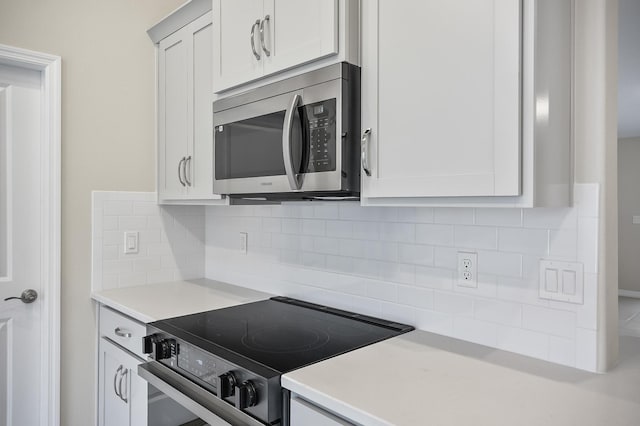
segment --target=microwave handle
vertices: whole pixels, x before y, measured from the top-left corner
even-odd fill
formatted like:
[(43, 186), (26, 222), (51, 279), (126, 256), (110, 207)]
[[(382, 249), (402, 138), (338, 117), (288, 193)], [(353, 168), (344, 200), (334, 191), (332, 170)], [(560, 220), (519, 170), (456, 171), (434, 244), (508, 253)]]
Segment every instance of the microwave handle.
[(302, 173), (297, 173), (294, 171), (294, 167), (291, 156), (292, 133), (294, 117), (298, 107), (300, 104), (302, 99), (299, 94), (295, 94), (292, 99), (290, 105), (285, 114), (283, 133), (282, 146), (285, 169), (291, 190), (300, 190), (302, 183)]

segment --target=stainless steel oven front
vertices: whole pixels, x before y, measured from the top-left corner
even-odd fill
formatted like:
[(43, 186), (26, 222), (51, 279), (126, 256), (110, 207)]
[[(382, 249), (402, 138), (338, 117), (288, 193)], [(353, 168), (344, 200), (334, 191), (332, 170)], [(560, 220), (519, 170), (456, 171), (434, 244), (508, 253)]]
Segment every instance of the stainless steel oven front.
[(213, 102), (214, 143), (214, 192), (240, 198), (292, 199), (301, 198), (358, 197), (360, 182), (359, 154), (360, 110), (360, 71), (357, 66), (341, 63)]

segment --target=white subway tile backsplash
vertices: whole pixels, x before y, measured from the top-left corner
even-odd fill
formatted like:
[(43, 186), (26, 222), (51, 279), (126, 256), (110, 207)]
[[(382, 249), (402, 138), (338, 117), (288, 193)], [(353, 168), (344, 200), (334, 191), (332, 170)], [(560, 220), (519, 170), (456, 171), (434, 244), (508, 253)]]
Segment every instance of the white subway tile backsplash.
[[(595, 344), (591, 332), (595, 331), (597, 288), (597, 215), (599, 204), (596, 185), (576, 185), (576, 207), (567, 209), (428, 208), (362, 207), (356, 202), (287, 203), (267, 206), (177, 206), (157, 207), (154, 194), (120, 197), (113, 192), (107, 197), (94, 197), (94, 216), (101, 216), (94, 224), (94, 244), (99, 241), (102, 247), (93, 252), (102, 261), (131, 261), (122, 272), (102, 271), (103, 264), (93, 266), (94, 288), (100, 279), (103, 288), (125, 285), (136, 279), (151, 282), (202, 276), (206, 267), (206, 277), (412, 324), (418, 328), (564, 364), (594, 369)], [(585, 305), (571, 305), (539, 299), (538, 294), (538, 261), (545, 258), (585, 262)], [(123, 242), (119, 222), (141, 225), (139, 230), (157, 234), (141, 234), (141, 238), (160, 234), (160, 241), (143, 244), (139, 256), (128, 258), (120, 254)], [(459, 250), (478, 252), (478, 288), (457, 286), (457, 254)], [(238, 232), (249, 233), (249, 248), (246, 256), (238, 250)], [(578, 347), (591, 352), (578, 358)], [(146, 217), (145, 225), (135, 217)]]
[(339, 216), (339, 207), (338, 203), (323, 203), (314, 206), (314, 217), (324, 219), (337, 219)]
[(578, 328), (576, 330), (576, 367), (584, 370), (595, 371), (597, 367), (597, 334), (595, 330), (589, 330)]
[(453, 317), (451, 314), (447, 314), (430, 310), (419, 309), (415, 311), (416, 318), (415, 327), (426, 331), (449, 336), (453, 336)]
[(346, 221), (330, 220), (326, 222), (326, 236), (334, 238), (353, 238), (353, 223)]
[(505, 302), (493, 300), (485, 300), (481, 299), (475, 301), (475, 309), (474, 314), (477, 319), (513, 327), (521, 327), (522, 323), (522, 304)]
[(563, 311), (542, 307), (523, 305), (522, 322), (523, 328), (561, 337), (572, 338), (575, 336), (576, 328), (576, 316), (574, 312)]
[(545, 256), (548, 252), (549, 230), (510, 228), (500, 228), (498, 234), (498, 250), (502, 251), (532, 254), (538, 254)]
[(509, 253), (493, 251), (482, 251), (478, 251), (478, 272), (480, 273), (512, 277), (520, 277), (522, 270), (522, 255), (515, 253)]
[(563, 230), (551, 230), (549, 233), (549, 257), (560, 260), (567, 259), (576, 259), (577, 255), (577, 229)]
[(577, 227), (577, 210), (574, 208), (536, 208), (534, 209), (523, 209), (523, 223), (525, 228), (554, 229), (569, 229)]
[(454, 242), (457, 247), (469, 248), (490, 249), (494, 250), (498, 248), (497, 236), (497, 232), (496, 228), (490, 227), (456, 225), (454, 228)]
[(434, 261), (434, 248), (429, 246), (412, 244), (400, 244), (397, 246), (398, 250), (397, 260), (401, 263), (407, 263), (419, 265), (433, 265)]
[(440, 246), (452, 246), (454, 242), (454, 229), (452, 225), (419, 224), (416, 227), (416, 234), (415, 241), (418, 243)]
[(497, 347), (501, 349), (526, 355), (546, 360), (549, 352), (549, 336), (543, 333), (526, 330), (516, 327), (498, 326), (497, 333)]
[(487, 208), (477, 208), (475, 211), (475, 224), (478, 225), (490, 226), (509, 227), (521, 227), (523, 222), (522, 219), (522, 209)]
[(380, 224), (375, 222), (353, 222), (353, 238), (365, 240), (378, 240), (380, 237)]
[(474, 299), (469, 297), (459, 295), (451, 293), (436, 291), (434, 295), (434, 310), (441, 312), (458, 315), (473, 316)]
[(424, 309), (432, 310), (434, 305), (434, 292), (433, 290), (417, 288), (409, 286), (401, 286), (403, 285), (397, 287), (398, 295), (398, 302), (404, 305), (412, 306)]
[(598, 273), (598, 219), (590, 217), (582, 217), (578, 219), (578, 236), (577, 245), (578, 247), (577, 260), (584, 264), (584, 273)]
[(474, 210), (470, 208), (434, 208), (434, 223), (453, 224), (463, 224), (472, 225), (474, 222)]
[(453, 321), (453, 337), (488, 346), (497, 347), (497, 341), (498, 325), (493, 323), (476, 320), (472, 318), (458, 316), (454, 316)]
[(393, 282), (407, 284), (413, 284), (415, 281), (415, 266), (413, 265), (404, 264), (388, 262), (378, 262), (379, 275), (381, 279)]
[(133, 214), (133, 203), (129, 201), (104, 200), (103, 203), (103, 214), (107, 216), (129, 216)]
[(416, 230), (414, 224), (402, 223), (382, 223), (380, 231), (380, 239), (384, 241), (408, 243), (414, 242), (416, 237)]
[[(200, 278), (204, 276), (205, 211), (203, 207), (193, 206), (174, 206), (158, 207), (155, 193), (123, 192), (111, 192), (97, 191), (92, 194), (93, 210), (92, 227), (93, 243), (92, 287), (93, 291), (173, 280), (183, 277)], [(124, 231), (137, 231), (139, 235), (139, 251), (135, 254), (124, 254)], [(220, 218), (212, 216), (210, 223), (214, 224)]]
[(304, 235), (325, 236), (325, 222), (322, 220), (302, 219), (301, 224), (302, 229), (301, 230), (302, 234)]
[(415, 271), (415, 282), (417, 286), (436, 289), (447, 290), (453, 290), (453, 278), (454, 272), (450, 270), (445, 269), (420, 266), (416, 266)]
[(548, 361), (564, 365), (572, 366), (576, 366), (576, 344), (574, 340), (555, 336), (549, 336), (549, 346)]
[(366, 295), (371, 298), (378, 299), (390, 302), (396, 302), (398, 298), (398, 290), (396, 285), (385, 282), (377, 281), (369, 281), (366, 285)]
[(318, 253), (336, 255), (340, 254), (340, 240), (324, 237), (314, 237), (313, 242), (313, 247), (314, 251)]

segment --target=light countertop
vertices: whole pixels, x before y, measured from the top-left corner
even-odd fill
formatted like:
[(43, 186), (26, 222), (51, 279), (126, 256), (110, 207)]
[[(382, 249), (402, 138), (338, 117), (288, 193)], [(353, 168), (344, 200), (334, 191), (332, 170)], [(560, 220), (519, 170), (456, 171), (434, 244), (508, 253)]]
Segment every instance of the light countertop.
[(144, 323), (152, 322), (157, 320), (212, 310), (267, 299), (273, 295), (220, 282), (204, 279), (162, 283), (123, 288), (105, 290), (92, 293), (91, 297), (98, 302), (110, 307)]
[(343, 417), (364, 425), (537, 425), (640, 425), (640, 338), (621, 336), (621, 364), (610, 373), (598, 375), (478, 345), (419, 331), (414, 331), (283, 375), (282, 385), (305, 398)]

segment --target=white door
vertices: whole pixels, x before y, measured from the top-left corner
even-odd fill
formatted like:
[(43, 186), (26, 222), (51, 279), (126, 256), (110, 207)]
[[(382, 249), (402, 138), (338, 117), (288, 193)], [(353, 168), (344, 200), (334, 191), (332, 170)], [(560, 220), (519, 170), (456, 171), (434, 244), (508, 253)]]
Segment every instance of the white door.
[(43, 160), (41, 150), (41, 97), (40, 92), (41, 76), (39, 71), (26, 70), (0, 64), (0, 426), (18, 425), (28, 426), (41, 424), (40, 410), (47, 395), (45, 389), (41, 389), (41, 375), (48, 374), (41, 369), (42, 338), (43, 328), (40, 320), (44, 317), (44, 307), (41, 296), (31, 303), (24, 303), (19, 299), (4, 300), (10, 297), (19, 297), (26, 289), (33, 289), (39, 296), (42, 292), (43, 268), (41, 262), (43, 233), (42, 229), (41, 174)]
[(214, 62), (213, 87), (215, 93), (261, 77), (263, 73), (263, 66), (265, 55), (261, 48), (260, 33), (260, 25), (264, 17), (263, 10), (263, 0), (213, 0), (213, 46)]
[(313, 0), (309, 1), (291, 0), (265, 0), (265, 17), (270, 16), (264, 27), (265, 39), (265, 46), (270, 54), (265, 60), (265, 74), (269, 74), (338, 53), (338, 0)]
[(371, 177), (363, 176), (362, 197), (516, 196), (520, 194), (520, 123), (521, 1), (495, 0), (487, 2), (468, 0), (413, 0), (398, 7), (396, 2), (370, 0), (362, 3), (362, 130), (371, 129), (368, 140), (367, 154)]

